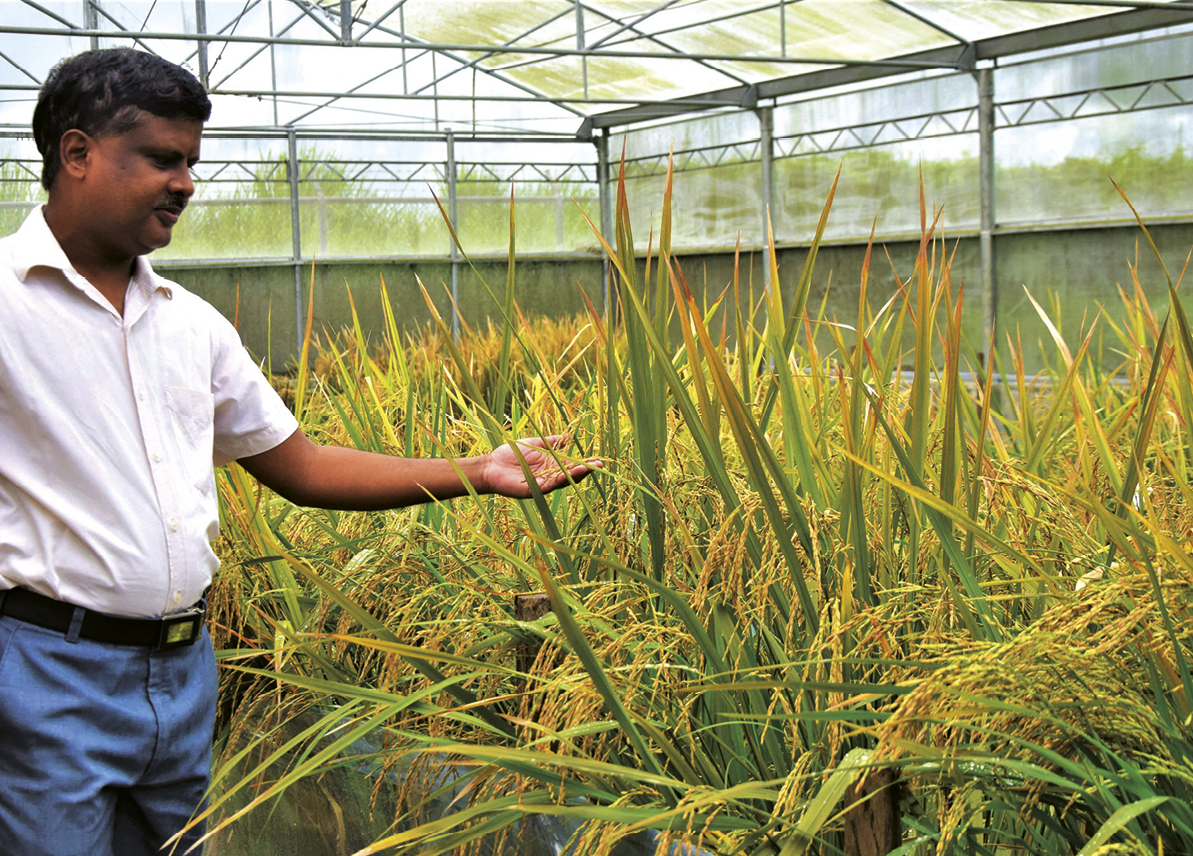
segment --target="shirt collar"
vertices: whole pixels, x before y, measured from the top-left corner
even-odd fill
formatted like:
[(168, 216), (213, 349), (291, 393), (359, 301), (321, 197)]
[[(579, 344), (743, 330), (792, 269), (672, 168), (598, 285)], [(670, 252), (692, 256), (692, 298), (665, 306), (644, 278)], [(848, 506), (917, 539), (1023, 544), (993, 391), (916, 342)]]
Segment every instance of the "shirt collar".
[[(81, 278), (71, 263), (46, 222), (44, 216), (44, 206), (37, 206), (28, 216), (18, 231), (18, 237), (15, 245), (14, 272), (22, 283), (34, 267), (47, 267), (63, 271), (69, 281), (78, 286), (75, 276)], [(172, 298), (173, 292), (168, 282), (156, 274), (145, 256), (137, 256), (135, 260), (131, 283), (148, 294), (160, 291), (166, 298)]]

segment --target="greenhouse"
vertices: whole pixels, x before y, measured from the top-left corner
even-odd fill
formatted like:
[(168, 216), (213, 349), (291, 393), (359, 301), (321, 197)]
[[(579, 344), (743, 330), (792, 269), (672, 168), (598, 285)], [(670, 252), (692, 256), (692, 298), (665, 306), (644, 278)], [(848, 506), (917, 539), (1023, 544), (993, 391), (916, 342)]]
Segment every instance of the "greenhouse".
[(448, 283), (463, 312), (488, 313), (471, 272), (442, 224), (446, 210), (469, 258), (481, 265), (508, 252), (509, 194), (515, 197), (523, 278), (537, 305), (576, 312), (574, 282), (599, 283), (600, 247), (584, 216), (610, 229), (612, 180), (623, 159), (639, 245), (644, 248), (670, 159), (680, 206), (673, 244), (707, 267), (710, 286), (721, 288), (736, 241), (749, 253), (764, 246), (769, 212), (777, 248), (786, 255), (807, 246), (838, 163), (843, 171), (825, 241), (835, 265), (854, 265), (871, 230), (895, 254), (919, 237), (919, 178), (947, 233), (961, 239), (956, 264), (972, 295), (966, 330), (989, 329), (997, 315), (1023, 316), (1022, 285), (1082, 305), (1114, 295), (1090, 272), (1120, 269), (1133, 252), (1133, 217), (1106, 177), (1121, 184), (1133, 204), (1180, 247), (1193, 202), (1181, 183), (1190, 97), (1188, 13), (1182, 3), (894, 2), (859, 0), (573, 4), (562, 2), (393, 3), (197, 2), (5, 4), (1, 127), (7, 232), (37, 200), (38, 159), (27, 130), (35, 90), (54, 61), (90, 46), (138, 45), (191, 68), (209, 87), (217, 105), (205, 136), (198, 198), (158, 264), (230, 313), (238, 284), (245, 339), (263, 351), (269, 325), (275, 364), (293, 356), (310, 273), (316, 271), (318, 321), (335, 326), (347, 321), (341, 285), (383, 273), (399, 289), (419, 272), (426, 284)]
[[(1188, 665), (1193, 627), (1193, 344), (1181, 284), (1193, 234), (1193, 1), (1152, 0), (8, 0), (0, 4), (0, 217), (6, 236), (47, 199), (29, 123), (38, 92), (54, 64), (87, 48), (134, 47), (184, 66), (202, 82), (212, 101), (190, 205), (152, 267), (214, 305), (229, 321), (308, 433), (319, 441), (397, 455), (463, 456), (517, 437), (568, 433), (574, 459), (600, 459), (603, 471), (566, 490), (517, 504), (474, 496), (392, 512), (317, 513), (263, 490), (237, 465), (218, 468), (221, 573), (210, 596), (212, 635), (223, 663), (208, 854), (329, 853), (592, 854), (1193, 853), (1193, 690)], [(538, 594), (547, 611), (525, 614), (513, 596)]]

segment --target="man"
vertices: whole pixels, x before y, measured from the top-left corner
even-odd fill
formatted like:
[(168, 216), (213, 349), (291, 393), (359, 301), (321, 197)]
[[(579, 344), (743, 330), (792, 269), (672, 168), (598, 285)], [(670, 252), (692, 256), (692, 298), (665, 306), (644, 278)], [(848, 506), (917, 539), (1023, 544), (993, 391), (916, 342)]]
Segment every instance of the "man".
[[(8, 856), (132, 856), (153, 853), (192, 816), (207, 785), (216, 688), (215, 662), (202, 620), (201, 598), (218, 563), (210, 546), (219, 526), (212, 464), (237, 460), (259, 480), (298, 504), (353, 509), (389, 508), (467, 493), (462, 476), (478, 492), (525, 498), (531, 492), (512, 448), (455, 461), (398, 458), (312, 444), (244, 351), (233, 328), (211, 306), (154, 273), (144, 255), (166, 244), (194, 189), (189, 170), (199, 159), (202, 128), (212, 107), (200, 84), (188, 72), (150, 54), (126, 49), (87, 52), (58, 64), (41, 89), (33, 121), (49, 201), (0, 244), (0, 704), (0, 850)], [(591, 471), (580, 463), (561, 473), (545, 449), (562, 438), (522, 442), (524, 456), (542, 491), (553, 490)]]

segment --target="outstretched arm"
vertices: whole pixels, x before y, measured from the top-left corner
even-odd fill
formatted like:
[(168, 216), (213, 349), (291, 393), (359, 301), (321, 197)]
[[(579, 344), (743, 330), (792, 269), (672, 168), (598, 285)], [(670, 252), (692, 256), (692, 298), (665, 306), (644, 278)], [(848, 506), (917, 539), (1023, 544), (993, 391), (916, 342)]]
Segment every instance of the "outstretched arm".
[[(456, 469), (449, 460), (429, 458), (400, 458), (342, 447), (316, 445), (299, 429), (280, 445), (263, 453), (241, 459), (240, 463), (261, 482), (298, 505), (349, 510), (372, 510), (402, 507), (435, 499), (451, 499), (469, 492), (459, 473), (479, 493), (527, 499), (531, 493), (515, 451), (506, 444), (485, 455), (455, 459)], [(546, 448), (559, 448), (569, 439), (563, 435), (545, 438), (516, 441), (541, 491), (548, 492), (565, 485), (569, 474), (574, 481), (585, 477), (597, 464), (593, 462), (572, 464), (562, 471)]]

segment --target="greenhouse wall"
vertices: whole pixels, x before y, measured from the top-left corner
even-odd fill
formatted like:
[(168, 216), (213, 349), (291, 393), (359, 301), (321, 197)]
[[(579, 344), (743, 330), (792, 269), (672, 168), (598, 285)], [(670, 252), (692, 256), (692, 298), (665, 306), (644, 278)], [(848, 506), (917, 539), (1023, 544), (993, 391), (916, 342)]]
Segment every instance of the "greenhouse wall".
[[(983, 107), (976, 73), (925, 72), (888, 82), (780, 100), (772, 106), (719, 112), (634, 127), (599, 138), (611, 162), (599, 165), (595, 141), (538, 142), (366, 135), (215, 131), (205, 137), (194, 197), (169, 247), (155, 254), (153, 262), (236, 318), (250, 348), (279, 367), (295, 359), (296, 333), (314, 271), (317, 332), (349, 323), (348, 285), (365, 329), (380, 332), (379, 289), (383, 277), (404, 324), (412, 330), (430, 319), (416, 281), (421, 279), (446, 316), (454, 293), (466, 323), (481, 323), (493, 305), (468, 259), (492, 287), (502, 290), (513, 228), (521, 308), (530, 313), (575, 313), (586, 309), (578, 284), (602, 307), (605, 272), (593, 227), (602, 224), (600, 172), (623, 159), (633, 232), (639, 253), (656, 244), (668, 170), (672, 170), (672, 244), (692, 285), (715, 296), (732, 281), (732, 248), (740, 241), (751, 263), (742, 270), (743, 292), (766, 281), (755, 252), (764, 244), (768, 211), (781, 262), (780, 285), (790, 293), (833, 182), (839, 173), (812, 296), (814, 310), (828, 288), (827, 313), (852, 322), (864, 243), (873, 230), (878, 246), (871, 272), (871, 302), (878, 306), (895, 290), (894, 272), (907, 278), (924, 215), (954, 254), (953, 283), (965, 286), (965, 325), (977, 351), (985, 320), (981, 235), (992, 246), (995, 314), (1004, 332), (1021, 325), (1028, 345), (1042, 332), (1024, 287), (1053, 312), (1071, 340), (1083, 319), (1116, 302), (1115, 285), (1128, 283), (1140, 233), (1115, 181), (1153, 229), (1172, 270), (1178, 271), (1193, 241), (1193, 194), (1187, 192), (1193, 161), (1185, 133), (1193, 123), (1193, 33), (1177, 30), (1069, 51), (1029, 56), (988, 69), (994, 97)], [(41, 165), (26, 133), (0, 141), (0, 223), (10, 232), (43, 196), (36, 179)], [(1140, 275), (1149, 296), (1162, 300), (1164, 284), (1149, 253), (1142, 253)], [(994, 190), (983, 218), (983, 154), (992, 167)], [(983, 108), (993, 117), (988, 152), (979, 133)], [(462, 252), (454, 247), (446, 221), (452, 221)]]
[[(1025, 294), (1030, 292), (1070, 340), (1094, 321), (1101, 305), (1118, 317), (1118, 287), (1131, 291), (1131, 267), (1137, 264), (1140, 282), (1154, 307), (1167, 305), (1166, 281), (1138, 228), (1125, 226), (1000, 234), (998, 249), (999, 327), (1003, 335), (1017, 336), (1024, 344), (1030, 371), (1039, 368), (1037, 343), (1047, 332)], [(302, 270), (304, 296), (313, 279), (315, 298), (314, 332), (337, 331), (351, 325), (353, 303), (364, 330), (379, 343), (383, 334), (382, 283), (403, 329), (413, 334), (432, 320), (419, 286), (420, 279), (443, 317), (450, 318), (451, 262), (412, 261), (319, 262)], [(159, 263), (158, 270), (206, 298), (237, 323), (247, 347), (262, 361), (270, 360), (275, 371), (292, 366), (296, 352), (293, 267), (286, 265), (250, 265)], [(521, 259), (516, 266), (516, 298), (525, 313), (557, 316), (586, 313), (585, 293), (598, 309), (602, 307), (603, 265), (598, 256), (561, 259), (537, 257)], [(865, 244), (853, 243), (822, 246), (817, 258), (809, 309), (851, 325), (855, 322)], [(979, 249), (977, 237), (946, 238), (932, 250), (938, 265), (942, 251), (950, 256), (955, 299), (963, 291), (963, 330), (975, 352), (984, 351), (979, 281)], [(500, 316), (477, 273), (500, 295), (505, 284), (506, 264), (502, 259), (476, 260), (476, 271), (463, 265), (459, 287), (461, 317), (474, 328)], [(876, 309), (897, 292), (896, 275), (905, 281), (913, 274), (918, 241), (880, 241), (873, 253), (868, 289), (869, 303)], [(676, 254), (681, 271), (703, 305), (711, 305), (734, 280), (733, 253), (689, 251)], [(1150, 230), (1171, 271), (1178, 271), (1193, 244), (1193, 224), (1159, 224)], [(765, 278), (761, 253), (749, 251), (742, 254), (738, 277), (743, 311), (759, 296)], [(806, 247), (787, 247), (779, 250), (780, 285), (789, 303), (807, 255)], [(826, 330), (817, 345), (830, 352), (831, 340)], [(1099, 357), (1108, 366), (1118, 359), (1108, 351)]]

